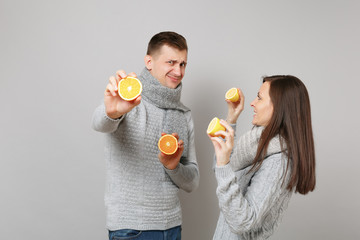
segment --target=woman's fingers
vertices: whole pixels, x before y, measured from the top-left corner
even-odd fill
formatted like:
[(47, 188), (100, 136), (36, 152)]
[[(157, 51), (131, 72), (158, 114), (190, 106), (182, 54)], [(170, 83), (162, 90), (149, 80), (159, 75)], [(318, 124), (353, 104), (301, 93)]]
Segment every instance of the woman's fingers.
[(220, 119), (220, 124), (224, 126), (226, 128), (227, 132), (228, 132), (232, 135), (234, 135), (234, 131), (230, 124), (226, 121), (222, 119)]

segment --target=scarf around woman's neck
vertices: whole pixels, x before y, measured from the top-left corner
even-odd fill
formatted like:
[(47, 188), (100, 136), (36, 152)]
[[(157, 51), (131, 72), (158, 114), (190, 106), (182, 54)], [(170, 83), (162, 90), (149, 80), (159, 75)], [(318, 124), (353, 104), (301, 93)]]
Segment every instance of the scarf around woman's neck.
[(139, 78), (143, 86), (142, 97), (144, 99), (148, 102), (166, 111), (163, 122), (163, 127), (162, 131), (169, 134), (176, 133), (179, 135), (179, 140), (184, 140), (184, 150), (182, 156), (187, 157), (188, 151), (188, 124), (184, 113), (191, 110), (180, 102), (182, 86), (182, 82), (174, 89), (169, 88), (162, 85), (160, 83), (157, 79), (153, 77), (148, 69), (144, 68)]
[[(265, 127), (259, 127), (255, 126), (254, 128), (247, 132), (238, 139), (234, 147), (233, 152), (230, 159), (230, 164), (233, 170), (234, 171), (238, 171), (247, 167), (254, 163), (254, 159), (256, 155), (259, 142), (262, 133)], [(286, 151), (286, 147), (285, 143), (281, 140), (279, 136), (277, 136), (270, 140), (267, 150), (266, 157), (271, 155)]]

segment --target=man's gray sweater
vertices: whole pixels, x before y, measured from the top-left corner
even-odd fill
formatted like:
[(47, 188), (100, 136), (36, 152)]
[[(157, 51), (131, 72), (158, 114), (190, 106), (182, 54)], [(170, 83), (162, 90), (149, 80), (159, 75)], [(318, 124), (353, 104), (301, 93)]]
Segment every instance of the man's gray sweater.
[(96, 109), (93, 118), (93, 128), (98, 131), (106, 133), (105, 153), (106, 165), (106, 185), (105, 202), (107, 214), (107, 229), (112, 230), (126, 229), (147, 230), (163, 230), (178, 226), (182, 224), (181, 209), (178, 194), (179, 187), (188, 192), (193, 191), (199, 184), (199, 172), (195, 154), (193, 122), (190, 111), (183, 112), (186, 132), (187, 154), (182, 157), (177, 168), (173, 170), (166, 169), (160, 162), (158, 158), (159, 151), (157, 147), (157, 142), (168, 123), (164, 123), (169, 109), (158, 107), (150, 101), (151, 95), (146, 92), (140, 104), (119, 119), (114, 120), (108, 117), (105, 112), (105, 106), (101, 105)]

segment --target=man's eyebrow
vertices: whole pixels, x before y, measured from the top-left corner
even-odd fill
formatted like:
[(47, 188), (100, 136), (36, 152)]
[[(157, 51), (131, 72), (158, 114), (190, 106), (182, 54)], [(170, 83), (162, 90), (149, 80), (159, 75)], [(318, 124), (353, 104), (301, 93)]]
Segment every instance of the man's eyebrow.
[(181, 62), (178, 60), (173, 59), (169, 59), (166, 61), (171, 61), (177, 63), (178, 62), (187, 64), (187, 61), (183, 60)]

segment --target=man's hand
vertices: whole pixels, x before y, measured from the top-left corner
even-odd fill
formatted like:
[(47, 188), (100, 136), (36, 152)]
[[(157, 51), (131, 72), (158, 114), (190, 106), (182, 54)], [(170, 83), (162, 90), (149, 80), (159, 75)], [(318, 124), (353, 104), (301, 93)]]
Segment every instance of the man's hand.
[[(161, 152), (159, 153), (158, 157), (160, 161), (164, 166), (166, 168), (171, 170), (175, 169), (178, 165), (180, 161), (181, 156), (184, 148), (184, 144), (182, 140), (181, 140), (179, 141), (178, 142), (178, 147), (177, 151), (173, 154), (171, 155), (167, 155)], [(179, 137), (177, 133), (172, 133), (172, 135), (178, 139), (179, 139)], [(164, 133), (162, 133), (162, 136), (166, 134)]]
[(228, 105), (228, 109), (227, 122), (230, 124), (235, 124), (241, 112), (243, 111), (244, 107), (245, 98), (243, 93), (242, 93), (241, 89), (238, 88), (239, 94), (240, 96), (238, 101), (236, 102), (231, 102), (230, 100), (226, 100), (226, 101)]
[[(109, 78), (109, 82), (104, 93), (104, 101), (105, 105), (106, 113), (110, 118), (115, 119), (119, 118), (123, 115), (129, 112), (136, 106), (140, 103), (141, 99), (141, 95), (132, 101), (126, 101), (121, 98), (118, 93), (118, 84), (120, 80), (127, 77), (127, 75), (124, 70), (120, 70), (118, 71), (117, 71), (115, 76), (112, 76)], [(132, 72), (133, 73), (129, 73), (129, 76), (137, 77), (136, 74)]]

